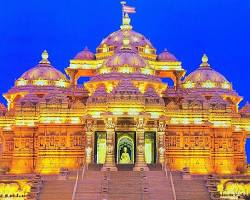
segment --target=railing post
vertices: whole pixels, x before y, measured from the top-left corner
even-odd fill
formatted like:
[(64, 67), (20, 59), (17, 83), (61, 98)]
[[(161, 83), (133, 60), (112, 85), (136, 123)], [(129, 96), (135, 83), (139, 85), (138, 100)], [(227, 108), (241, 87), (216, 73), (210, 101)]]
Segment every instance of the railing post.
[(74, 187), (72, 195), (72, 200), (75, 200), (76, 192), (78, 184), (79, 174), (79, 170), (77, 170), (77, 175)]

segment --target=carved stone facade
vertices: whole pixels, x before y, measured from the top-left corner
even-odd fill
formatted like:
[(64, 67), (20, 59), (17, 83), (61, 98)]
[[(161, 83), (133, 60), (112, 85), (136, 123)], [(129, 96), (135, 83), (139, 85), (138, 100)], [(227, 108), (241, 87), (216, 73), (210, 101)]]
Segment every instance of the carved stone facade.
[[(46, 50), (42, 55), (42, 59), (38, 65), (26, 72), (15, 82), (15, 86), (4, 95), (8, 103), (8, 109), (0, 103), (0, 168), (15, 174), (26, 173), (38, 173), (45, 174), (58, 173), (61, 168), (78, 169), (83, 165), (92, 163), (103, 164), (102, 170), (117, 170), (117, 164), (132, 164), (135, 170), (148, 170), (148, 164), (165, 164), (173, 170), (181, 170), (188, 167), (192, 173), (204, 174), (215, 173), (225, 174), (242, 173), (246, 170), (246, 161), (245, 142), (250, 130), (250, 105), (246, 104), (243, 109), (239, 111), (239, 104), (242, 99), (233, 88), (231, 83), (208, 64), (208, 57), (204, 55), (200, 67), (184, 78), (186, 72), (174, 55), (166, 51), (158, 55), (151, 42), (142, 35), (132, 30), (129, 17), (125, 15), (121, 29), (104, 39), (98, 48), (95, 55), (86, 49), (71, 60), (66, 72), (70, 79), (51, 65)], [(91, 77), (84, 85), (77, 85), (79, 77)], [(174, 80), (174, 86), (168, 86), (161, 78), (168, 78)]]

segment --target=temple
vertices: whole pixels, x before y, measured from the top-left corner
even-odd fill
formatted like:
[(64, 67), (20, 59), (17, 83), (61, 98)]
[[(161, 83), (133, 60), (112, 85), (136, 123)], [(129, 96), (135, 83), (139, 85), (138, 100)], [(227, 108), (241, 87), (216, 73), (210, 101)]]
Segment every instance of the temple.
[[(6, 107), (1, 103), (0, 110), (0, 168), (10, 174), (57, 174), (63, 169), (76, 170), (85, 165), (97, 164), (102, 166), (100, 171), (117, 171), (121, 165), (132, 165), (131, 171), (150, 171), (150, 165), (160, 164), (174, 171), (188, 169), (191, 174), (205, 175), (212, 174), (226, 175), (224, 174), (246, 174), (247, 164), (245, 146), (246, 140), (250, 132), (250, 104), (248, 103), (240, 110), (239, 105), (243, 98), (234, 90), (231, 82), (213, 68), (209, 63), (208, 56), (204, 54), (201, 59), (201, 63), (195, 71), (187, 74), (181, 63), (173, 54), (166, 50), (159, 54), (151, 42), (143, 35), (134, 31), (128, 14), (124, 14), (122, 24), (119, 30), (106, 37), (97, 48), (95, 54), (86, 48), (75, 56), (65, 70), (66, 75), (53, 67), (50, 61), (48, 52), (44, 51), (40, 62), (17, 79), (14, 85), (4, 96), (8, 103)], [(83, 85), (78, 84), (81, 77), (90, 78)], [(168, 85), (164, 79), (169, 79), (173, 81), (173, 85)]]

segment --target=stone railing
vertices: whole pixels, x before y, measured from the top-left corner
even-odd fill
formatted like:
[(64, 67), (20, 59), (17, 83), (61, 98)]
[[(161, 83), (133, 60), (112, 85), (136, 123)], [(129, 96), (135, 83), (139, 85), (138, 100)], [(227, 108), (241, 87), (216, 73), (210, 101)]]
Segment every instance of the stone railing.
[[(169, 171), (168, 170), (166, 166), (166, 163), (163, 168), (162, 166), (163, 170), (164, 168), (165, 176), (170, 179), (170, 183), (173, 196), (173, 200), (177, 200), (176, 195), (175, 186), (174, 185), (172, 173), (173, 172)], [(169, 172), (169, 176), (168, 173), (168, 171)]]

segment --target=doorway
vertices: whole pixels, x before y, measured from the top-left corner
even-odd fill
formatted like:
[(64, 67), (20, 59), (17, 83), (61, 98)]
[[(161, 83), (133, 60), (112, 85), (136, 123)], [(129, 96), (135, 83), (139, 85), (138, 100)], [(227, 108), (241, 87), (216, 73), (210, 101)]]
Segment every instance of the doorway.
[(96, 132), (95, 135), (95, 151), (94, 155), (95, 163), (98, 164), (104, 164), (106, 159), (106, 132)]
[(116, 162), (117, 164), (126, 165), (131, 165), (135, 163), (135, 132), (117, 132), (116, 135)]
[(154, 132), (145, 132), (145, 159), (147, 164), (155, 164), (156, 162), (156, 133)]

